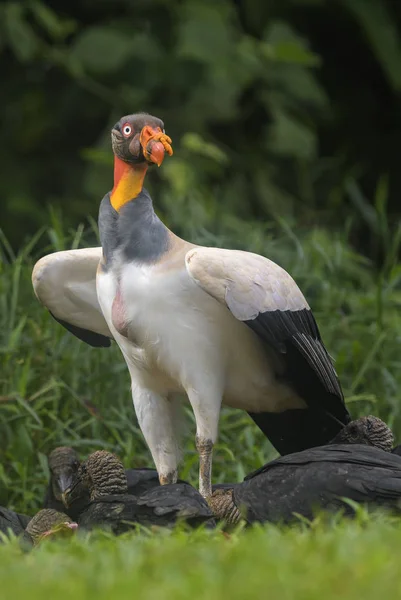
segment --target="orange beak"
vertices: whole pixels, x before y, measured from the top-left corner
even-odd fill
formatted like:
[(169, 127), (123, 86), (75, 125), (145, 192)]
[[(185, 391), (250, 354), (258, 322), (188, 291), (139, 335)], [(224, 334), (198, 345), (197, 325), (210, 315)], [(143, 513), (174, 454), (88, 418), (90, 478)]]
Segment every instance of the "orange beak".
[(140, 141), (145, 159), (149, 162), (156, 164), (159, 168), (164, 159), (166, 151), (170, 157), (173, 153), (171, 145), (172, 141), (170, 137), (163, 133), (159, 127), (153, 128), (147, 125), (142, 130), (140, 136)]

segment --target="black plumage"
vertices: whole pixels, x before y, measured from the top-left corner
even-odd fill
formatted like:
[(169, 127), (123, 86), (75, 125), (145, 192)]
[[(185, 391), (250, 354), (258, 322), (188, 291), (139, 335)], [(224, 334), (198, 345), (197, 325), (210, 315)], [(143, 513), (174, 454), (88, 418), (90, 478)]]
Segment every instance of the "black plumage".
[[(68, 493), (68, 504), (67, 508), (60, 498), (62, 493), (54, 473), (51, 468), (50, 469), (51, 477), (46, 492), (43, 503), (43, 508), (51, 508), (66, 513), (72, 520), (77, 520), (90, 502), (90, 497), (89, 488), (79, 479), (78, 474), (80, 463), (77, 464), (76, 460), (77, 456), (75, 450), (69, 448), (70, 452), (65, 453), (69, 456), (69, 461), (64, 458), (63, 467), (59, 465), (58, 472), (59, 474), (63, 473), (68, 477), (63, 480), (69, 482), (69, 487), (74, 488), (72, 493)], [(156, 469), (143, 467), (135, 469), (126, 469), (125, 473), (127, 480), (127, 493), (136, 497), (156, 487), (160, 487), (159, 477)], [(68, 478), (73, 464), (73, 475), (72, 480)], [(58, 449), (56, 447), (51, 456), (57, 454)], [(188, 482), (178, 479), (177, 484)], [(50, 466), (52, 467), (52, 461), (49, 459)], [(61, 448), (68, 450), (68, 447)], [(67, 490), (63, 488), (64, 493)]]
[(232, 486), (232, 496), (235, 506), (242, 511), (247, 523), (270, 521), (287, 523), (296, 520), (299, 514), (311, 520), (317, 510), (336, 511), (342, 508), (347, 515), (353, 515), (354, 509), (342, 499), (347, 498), (363, 505), (389, 508), (400, 514), (401, 506), (401, 461), (399, 457), (379, 449), (365, 445), (340, 445), (334, 444), (323, 447), (313, 448), (277, 459), (248, 475), (244, 481)]
[[(88, 529), (99, 527), (110, 529), (115, 534), (122, 533), (137, 524), (147, 526), (154, 525), (170, 527), (182, 520), (192, 527), (203, 523), (214, 524), (213, 515), (207, 503), (195, 488), (184, 482), (164, 486), (160, 486), (156, 471), (150, 469), (130, 470), (126, 471), (118, 457), (106, 451), (97, 451), (90, 455), (86, 461), (81, 464), (75, 483), (67, 495), (66, 499), (67, 503), (76, 501), (84, 488), (89, 491), (90, 501), (78, 517), (79, 528)], [(128, 480), (130, 489), (132, 493), (128, 494)]]
[(213, 515), (207, 503), (195, 488), (188, 484), (182, 483), (155, 487), (137, 497), (128, 494), (124, 494), (96, 497), (88, 506), (81, 515), (79, 519), (79, 528), (84, 529), (91, 529), (99, 527), (109, 529), (115, 534), (121, 534), (137, 525), (148, 526), (172, 527), (181, 521), (192, 527), (196, 527), (205, 524), (214, 525)]
[(0, 531), (5, 534), (9, 536), (10, 531), (17, 536), (23, 534), (27, 526), (31, 519), (31, 517), (13, 511), (4, 507), (0, 507)]
[(283, 358), (284, 372), (277, 377), (290, 384), (307, 405), (308, 409), (293, 409), (278, 413), (249, 413), (252, 419), (269, 439), (279, 453), (283, 455), (328, 443), (351, 419), (345, 404), (340, 384), (331, 359), (322, 341), (317, 324), (310, 309), (305, 308), (297, 311), (284, 310), (274, 310), (261, 313), (254, 319), (244, 321), (269, 348), (273, 348)]
[(43, 509), (52, 509), (61, 513), (65, 513), (73, 520), (77, 518), (89, 501), (89, 492), (82, 487), (81, 493), (77, 495), (75, 500), (67, 509), (63, 500), (64, 495), (75, 483), (80, 465), (80, 460), (78, 454), (73, 448), (66, 446), (58, 446), (50, 454), (48, 458), (48, 463), (50, 474), (50, 478), (42, 505)]
[(42, 509), (53, 509), (61, 512), (64, 510), (66, 510), (61, 500), (57, 500), (54, 494), (50, 481), (46, 489), (42, 504)]
[[(128, 494), (138, 497), (142, 494), (160, 486), (159, 477), (156, 469), (148, 468), (137, 468), (135, 469), (126, 469), (125, 472), (127, 479)], [(187, 483), (185, 480), (178, 479), (176, 484)]]
[(111, 339), (101, 334), (85, 329), (79, 327), (69, 323), (57, 317), (49, 310), (50, 313), (53, 318), (66, 329), (80, 340), (85, 342), (89, 345), (93, 347), (111, 347)]

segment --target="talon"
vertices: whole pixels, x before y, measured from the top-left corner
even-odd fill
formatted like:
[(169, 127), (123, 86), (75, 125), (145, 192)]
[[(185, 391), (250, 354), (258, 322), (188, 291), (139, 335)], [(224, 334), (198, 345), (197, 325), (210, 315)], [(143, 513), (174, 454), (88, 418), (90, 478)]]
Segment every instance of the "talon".
[(235, 504), (233, 496), (233, 489), (218, 489), (213, 492), (212, 495), (205, 498), (211, 510), (216, 518), (224, 520), (231, 525), (237, 524), (241, 519), (241, 514), (238, 508)]
[(165, 475), (159, 475), (159, 482), (161, 486), (165, 485), (172, 484), (177, 482), (178, 475), (177, 471), (172, 471), (174, 472), (168, 473)]

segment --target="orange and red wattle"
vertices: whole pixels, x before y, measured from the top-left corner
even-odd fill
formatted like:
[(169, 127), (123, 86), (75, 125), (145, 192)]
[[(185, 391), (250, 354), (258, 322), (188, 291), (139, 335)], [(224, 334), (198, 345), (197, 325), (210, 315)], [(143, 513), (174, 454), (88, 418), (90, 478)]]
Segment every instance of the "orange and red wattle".
[(172, 142), (171, 138), (164, 133), (159, 127), (155, 128), (147, 125), (142, 129), (140, 136), (140, 140), (145, 158), (150, 161), (160, 166), (163, 161), (165, 156), (166, 151), (171, 157), (173, 153), (171, 144)]
[(131, 164), (126, 162), (115, 156), (114, 159), (114, 185), (111, 193), (110, 200), (113, 207), (118, 212), (124, 204), (137, 197), (142, 190), (144, 180), (148, 166), (146, 163), (136, 164)]

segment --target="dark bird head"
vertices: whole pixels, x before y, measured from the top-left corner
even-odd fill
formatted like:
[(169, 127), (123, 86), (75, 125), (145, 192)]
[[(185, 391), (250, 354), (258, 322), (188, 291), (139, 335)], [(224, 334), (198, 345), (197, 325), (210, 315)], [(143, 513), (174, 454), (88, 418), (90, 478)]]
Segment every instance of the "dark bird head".
[(342, 429), (331, 442), (334, 444), (363, 444), (372, 446), (383, 450), (387, 452), (391, 452), (394, 441), (393, 435), (390, 429), (379, 417), (371, 416), (365, 416), (351, 422)]
[(54, 496), (58, 501), (62, 501), (65, 505), (64, 499), (65, 495), (72, 486), (77, 475), (80, 464), (79, 456), (73, 448), (69, 447), (56, 447), (50, 454), (48, 458), (48, 463), (51, 476), (51, 484)]
[(111, 132), (112, 146), (115, 156), (127, 163), (136, 164), (144, 163), (149, 165), (156, 164), (159, 166), (162, 164), (166, 152), (171, 156), (173, 152), (171, 145), (171, 138), (165, 134), (164, 125), (163, 121), (158, 118), (145, 113), (138, 113), (122, 117), (114, 126)]
[(34, 545), (36, 545), (43, 539), (51, 536), (58, 537), (68, 537), (74, 534), (78, 527), (77, 523), (73, 522), (68, 516), (53, 509), (42, 509), (31, 519), (26, 528), (25, 531), (30, 537)]
[(119, 495), (128, 493), (126, 472), (123, 465), (117, 456), (107, 451), (101, 450), (93, 453), (81, 464), (75, 484), (70, 491), (66, 499), (68, 506), (72, 504), (78, 496), (82, 495), (82, 488), (89, 491), (91, 501), (101, 496), (112, 495)]

